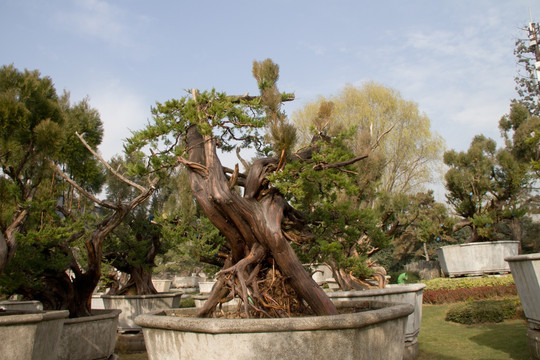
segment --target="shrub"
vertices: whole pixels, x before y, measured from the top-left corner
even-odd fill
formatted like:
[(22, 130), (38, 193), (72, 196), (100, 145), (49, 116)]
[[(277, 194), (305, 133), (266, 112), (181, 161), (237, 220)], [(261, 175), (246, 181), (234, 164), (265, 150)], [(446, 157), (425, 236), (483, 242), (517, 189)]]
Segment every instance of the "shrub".
[(189, 297), (190, 298), (185, 298), (180, 300), (180, 302), (179, 307), (182, 308), (195, 307), (195, 302), (193, 298)]
[(520, 305), (519, 299), (505, 299), (503, 300), (475, 301), (458, 304), (450, 308), (446, 316), (445, 320), (468, 325), (482, 323), (496, 323), (501, 322), (507, 319), (512, 319), (517, 317), (518, 313), (517, 309)]
[(474, 300), (479, 300), (497, 298), (502, 298), (510, 296), (517, 296), (517, 290), (515, 285), (506, 285), (504, 286), (484, 286), (472, 288), (445, 289), (433, 290), (426, 290), (423, 294), (423, 302), (426, 304), (440, 304)]
[(512, 275), (505, 275), (507, 276), (493, 277), (482, 277), (448, 278), (438, 278), (422, 282), (426, 284), (425, 291), (434, 290), (447, 290), (467, 288), (471, 288), (493, 286), (503, 286), (514, 285), (514, 281)]

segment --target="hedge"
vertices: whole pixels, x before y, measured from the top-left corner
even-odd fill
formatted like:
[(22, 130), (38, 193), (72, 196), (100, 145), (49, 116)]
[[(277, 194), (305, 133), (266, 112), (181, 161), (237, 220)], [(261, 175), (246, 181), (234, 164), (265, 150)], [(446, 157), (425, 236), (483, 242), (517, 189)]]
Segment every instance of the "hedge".
[(452, 278), (436, 278), (431, 280), (423, 281), (426, 285), (425, 291), (434, 290), (441, 290), (446, 289), (446, 290), (492, 286), (500, 286), (515, 285), (512, 275), (505, 275), (507, 276), (489, 277), (474, 277)]
[(434, 290), (427, 290), (423, 292), (423, 300), (424, 304), (440, 304), (474, 300), (482, 300), (496, 298), (502, 298), (512, 296), (517, 296), (517, 290), (515, 285), (508, 285), (504, 286), (484, 286), (472, 288), (463, 288), (447, 290), (446, 289)]
[(468, 302), (455, 305), (451, 307), (447, 313), (445, 320), (467, 325), (483, 323), (496, 323), (504, 321), (504, 320), (517, 318), (520, 314), (518, 310), (520, 306), (519, 299), (505, 299), (503, 300), (495, 300)]

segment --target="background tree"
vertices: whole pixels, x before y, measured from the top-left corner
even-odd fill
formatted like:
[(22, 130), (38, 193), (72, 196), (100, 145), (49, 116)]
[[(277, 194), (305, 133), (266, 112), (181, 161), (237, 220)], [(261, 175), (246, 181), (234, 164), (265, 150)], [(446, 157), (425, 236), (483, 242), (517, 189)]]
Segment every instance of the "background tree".
[(19, 71), (11, 65), (0, 67), (0, 124), (1, 128), (0, 159), (1, 164), (0, 187), (2, 194), (2, 201), (0, 205), (0, 225), (2, 231), (0, 235), (0, 275), (14, 255), (17, 247), (16, 234), (22, 231), (34, 209), (39, 213), (40, 206), (31, 207), (32, 202), (41, 203), (46, 199), (40, 198), (39, 190), (47, 188), (46, 182), (51, 178), (52, 172), (46, 160), (48, 156), (57, 154), (60, 149), (64, 119), (57, 95), (50, 78), (43, 77), (36, 71)]
[(497, 239), (500, 235), (496, 225), (505, 222), (513, 222), (526, 214), (526, 202), (529, 179), (527, 175), (528, 166), (516, 160), (509, 149), (505, 148), (497, 150), (495, 141), (480, 135), (474, 138), (467, 152), (448, 151), (444, 155), (445, 164), (450, 167), (446, 175), (447, 200), (454, 210), (462, 219), (453, 229), (457, 230), (464, 227), (470, 227), (471, 233), (468, 242), (491, 240)]
[[(366, 82), (359, 88), (348, 85), (338, 94), (327, 98), (321, 97), (315, 102), (309, 103), (292, 115), (292, 119), (297, 127), (301, 145), (310, 142), (310, 129), (314, 127), (320, 131), (324, 131), (331, 136), (351, 127), (356, 128), (355, 136), (350, 145), (356, 155), (364, 154), (367, 138), (374, 142), (380, 139), (376, 154), (370, 154), (372, 170), (378, 169), (382, 173), (378, 190), (393, 193), (408, 193), (423, 190), (423, 186), (434, 180), (433, 176), (438, 172), (438, 165), (445, 146), (442, 138), (431, 130), (429, 117), (420, 112), (416, 103), (403, 99), (398, 91), (373, 82)], [(333, 103), (330, 115), (316, 120), (321, 103)], [(383, 137), (380, 137), (390, 129), (393, 129)]]
[[(2, 235), (0, 239), (1, 264), (6, 274), (1, 278), (3, 291), (15, 291), (27, 298), (41, 300), (46, 309), (70, 309), (70, 317), (90, 315), (90, 298), (101, 274), (102, 246), (105, 236), (116, 227), (129, 212), (153, 192), (153, 181), (147, 189), (137, 184), (129, 183), (140, 191), (139, 195), (130, 201), (107, 202), (97, 199), (94, 194), (99, 191), (104, 179), (103, 168), (108, 166), (91, 147), (100, 144), (103, 132), (98, 112), (89, 107), (86, 99), (75, 105), (70, 105), (68, 93), (58, 97), (50, 79), (46, 77), (41, 78), (38, 71), (19, 72), (12, 66), (3, 66), (0, 72), (0, 113), (2, 129), (0, 156), (2, 169), (1, 183), (2, 197), (1, 217)], [(88, 138), (79, 135), (75, 144), (75, 131), (83, 131)], [(122, 175), (109, 167), (109, 171), (128, 182)], [(101, 213), (94, 209), (94, 203), (106, 210)], [(76, 251), (76, 244), (80, 245), (81, 251)], [(14, 251), (19, 246), (21, 253)]]

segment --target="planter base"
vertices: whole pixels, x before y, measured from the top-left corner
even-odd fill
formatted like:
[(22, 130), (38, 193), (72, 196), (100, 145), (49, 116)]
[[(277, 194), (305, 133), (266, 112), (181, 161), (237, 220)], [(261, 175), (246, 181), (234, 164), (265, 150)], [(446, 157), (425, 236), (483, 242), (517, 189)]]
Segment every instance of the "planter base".
[(540, 330), (530, 329), (528, 329), (527, 336), (527, 340), (530, 351), (532, 358), (536, 360), (540, 360)]
[(9, 310), (0, 317), (0, 358), (5, 359), (30, 360), (56, 360), (58, 346), (64, 322), (68, 315), (68, 310), (60, 311), (28, 312), (13, 310)]
[(105, 309), (118, 309), (122, 311), (119, 317), (118, 326), (118, 330), (128, 332), (134, 331), (137, 332), (141, 330), (141, 328), (135, 324), (134, 320), (138, 315), (158, 310), (175, 308), (179, 307), (181, 297), (183, 293), (173, 292), (168, 293), (162, 293), (150, 295), (102, 295), (102, 297)]
[(449, 277), (466, 276), (480, 276), (486, 274), (502, 274), (510, 272), (510, 268), (507, 262), (503, 258), (510, 256), (518, 255), (519, 241), (493, 241), (491, 242), (480, 242), (446, 246), (436, 249), (441, 268), (444, 274)]
[(410, 360), (418, 358), (418, 346), (417, 339), (420, 331), (422, 315), (423, 291), (425, 284), (408, 284), (406, 285), (389, 285), (383, 289), (379, 289), (359, 291), (349, 291), (331, 292), (327, 294), (334, 303), (345, 303), (349, 301), (364, 301), (369, 300), (396, 303), (405, 303), (414, 306), (414, 312), (408, 316), (407, 326), (405, 332), (404, 353), (403, 360)]
[(143, 329), (149, 360), (186, 359), (221, 359), (226, 358), (239, 360), (302, 359), (368, 359), (401, 360), (403, 356), (404, 331), (408, 315), (414, 310), (412, 305), (377, 302), (350, 302), (343, 306), (369, 305), (368, 311), (331, 316), (318, 316), (277, 319), (215, 319), (172, 316), (176, 313), (189, 315), (196, 309), (177, 309), (141, 315), (135, 320)]
[(60, 360), (68, 360), (111, 359), (114, 351), (116, 336), (116, 330), (118, 322), (119, 310), (93, 310), (93, 315), (87, 317), (67, 319), (65, 322), (61, 337), (58, 358)]

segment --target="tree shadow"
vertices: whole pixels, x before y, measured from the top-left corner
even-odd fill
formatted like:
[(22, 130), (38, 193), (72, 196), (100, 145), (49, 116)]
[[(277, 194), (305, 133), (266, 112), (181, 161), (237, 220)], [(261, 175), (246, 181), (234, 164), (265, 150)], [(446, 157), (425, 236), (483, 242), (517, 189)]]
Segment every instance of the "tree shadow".
[(503, 323), (501, 324), (485, 326), (485, 331), (480, 334), (471, 337), (470, 340), (480, 345), (488, 347), (508, 354), (510, 359), (519, 360), (529, 360), (530, 356), (526, 337), (527, 327), (522, 325), (521, 323)]
[(460, 360), (459, 358), (440, 354), (435, 352), (428, 351), (424, 351), (420, 350), (419, 356), (416, 360), (431, 360), (435, 359), (440, 360)]

